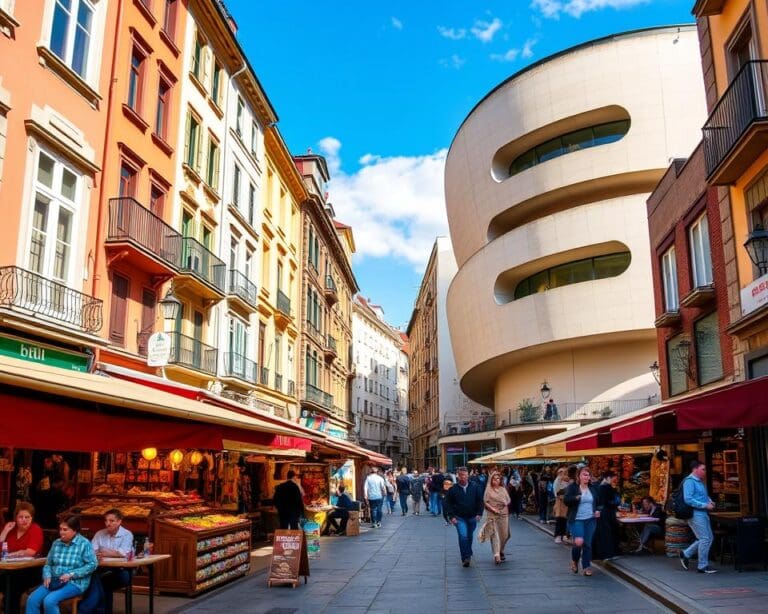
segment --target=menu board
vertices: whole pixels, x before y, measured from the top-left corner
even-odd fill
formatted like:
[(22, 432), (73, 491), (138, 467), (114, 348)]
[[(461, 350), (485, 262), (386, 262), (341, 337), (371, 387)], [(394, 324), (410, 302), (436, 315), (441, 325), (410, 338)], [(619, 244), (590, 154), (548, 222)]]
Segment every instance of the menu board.
[(273, 550), (268, 579), (268, 587), (279, 584), (292, 584), (295, 588), (299, 582), (299, 576), (304, 576), (305, 585), (309, 574), (309, 566), (306, 539), (302, 530), (276, 530), (274, 534)]

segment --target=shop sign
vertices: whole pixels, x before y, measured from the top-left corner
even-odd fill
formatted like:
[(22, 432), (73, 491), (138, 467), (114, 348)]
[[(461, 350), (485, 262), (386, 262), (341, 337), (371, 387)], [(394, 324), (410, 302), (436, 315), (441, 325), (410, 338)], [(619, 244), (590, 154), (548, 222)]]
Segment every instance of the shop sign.
[(74, 371), (87, 372), (89, 359), (87, 355), (57, 348), (44, 344), (36, 343), (10, 336), (0, 335), (0, 355)]
[(768, 303), (768, 274), (765, 274), (748, 285), (741, 289), (741, 307), (742, 315), (746, 315), (754, 311)]
[(171, 354), (171, 339), (170, 335), (164, 332), (156, 332), (149, 337), (147, 344), (147, 365), (151, 367), (162, 367), (167, 365)]
[(344, 440), (348, 439), (348, 435), (346, 431), (337, 428), (329, 427), (326, 432), (330, 435), (338, 439)]
[(463, 453), (464, 451), (464, 446), (446, 446), (446, 453)]
[(305, 585), (309, 574), (309, 566), (306, 537), (302, 530), (278, 530), (274, 532), (273, 543), (273, 550), (268, 578), (268, 586), (283, 584), (292, 584), (295, 588), (299, 582), (299, 576), (304, 576)]

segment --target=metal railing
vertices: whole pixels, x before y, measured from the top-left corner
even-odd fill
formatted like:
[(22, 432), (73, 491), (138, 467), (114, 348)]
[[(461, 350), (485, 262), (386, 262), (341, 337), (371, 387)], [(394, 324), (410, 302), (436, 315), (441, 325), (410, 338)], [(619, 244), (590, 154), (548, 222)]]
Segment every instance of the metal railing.
[(224, 354), (224, 376), (235, 377), (251, 383), (256, 383), (258, 368), (257, 363), (238, 353), (228, 352)]
[(332, 413), (337, 417), (343, 420), (347, 419), (346, 411), (340, 407), (335, 405), (333, 407), (333, 411)]
[(256, 307), (258, 303), (257, 296), (257, 286), (252, 282), (242, 273), (236, 270), (229, 270), (228, 290), (228, 294), (237, 296), (250, 305)]
[(181, 243), (182, 235), (133, 198), (127, 197), (117, 197), (109, 200), (109, 217), (107, 242), (129, 241), (134, 243), (173, 267), (179, 267), (181, 262)]
[(259, 383), (266, 386), (269, 382), (269, 369), (265, 367), (261, 367), (259, 377)]
[(768, 61), (764, 60), (748, 61), (739, 71), (717, 103), (702, 129), (707, 174), (711, 175), (727, 156), (750, 125), (755, 121), (768, 119), (768, 109), (766, 105), (766, 86), (768, 82)]
[(182, 237), (182, 259), (179, 267), (181, 271), (189, 272), (193, 274), (214, 287), (224, 294), (225, 284), (226, 267), (225, 263), (198, 241), (190, 237)]
[(86, 332), (97, 332), (103, 327), (103, 301), (70, 288), (63, 284), (46, 278), (36, 273), (14, 266), (0, 267), (0, 307), (18, 308), (42, 315)]
[(333, 402), (333, 396), (325, 392), (313, 385), (307, 383), (305, 386), (305, 400), (315, 403), (324, 407), (329, 410), (333, 410), (334, 405)]
[(516, 425), (526, 424), (571, 421), (590, 422), (620, 416), (635, 410), (646, 407), (656, 402), (656, 397), (647, 397), (640, 399), (636, 399), (605, 401), (599, 401), (584, 403), (564, 403), (556, 405), (554, 410), (550, 409), (548, 414), (545, 404), (527, 406), (521, 409), (510, 409), (505, 414), (497, 415), (485, 415), (462, 419), (455, 416), (449, 416), (441, 429), (441, 435), (455, 435), (490, 431)]
[(283, 378), (282, 374), (275, 373), (275, 382), (274, 387), (276, 391), (282, 392), (283, 386)]
[(309, 320), (306, 320), (307, 328), (311, 336), (313, 336), (319, 343), (323, 343), (323, 336), (319, 329), (315, 325), (314, 323)]
[(277, 301), (276, 305), (278, 310), (287, 316), (291, 316), (291, 301), (289, 297), (279, 289), (277, 291)]
[(326, 275), (325, 286), (325, 291), (332, 293), (337, 293), (337, 288), (334, 280), (331, 275)]
[(336, 340), (333, 336), (329, 335), (327, 335), (327, 337), (326, 348), (333, 352), (335, 354), (337, 354), (337, 344)]
[(287, 394), (290, 396), (295, 396), (295, 381), (293, 380), (288, 380)]
[(218, 353), (217, 348), (206, 344), (199, 340), (189, 336), (176, 332), (170, 333), (171, 339), (171, 349), (169, 363), (188, 367), (214, 375), (217, 375), (217, 365)]

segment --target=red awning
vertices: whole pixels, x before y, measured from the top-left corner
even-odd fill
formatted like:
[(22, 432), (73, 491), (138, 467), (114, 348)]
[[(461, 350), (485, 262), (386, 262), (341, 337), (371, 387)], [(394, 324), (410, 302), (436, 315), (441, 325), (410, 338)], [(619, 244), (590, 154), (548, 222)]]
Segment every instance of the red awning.
[(306, 451), (311, 451), (312, 441), (305, 438), (262, 432), (252, 431), (245, 429), (241, 429), (230, 427), (222, 427), (222, 437), (226, 440), (236, 441), (255, 445), (269, 447), (278, 450), (283, 450), (292, 449)]
[(768, 377), (759, 378), (722, 387), (707, 393), (686, 399), (674, 404), (678, 428), (682, 430), (706, 430), (720, 428), (730, 428), (763, 426), (768, 425)]
[(608, 433), (595, 431), (594, 432), (586, 433), (571, 439), (566, 440), (566, 451), (577, 451), (601, 448), (610, 446), (610, 434)]

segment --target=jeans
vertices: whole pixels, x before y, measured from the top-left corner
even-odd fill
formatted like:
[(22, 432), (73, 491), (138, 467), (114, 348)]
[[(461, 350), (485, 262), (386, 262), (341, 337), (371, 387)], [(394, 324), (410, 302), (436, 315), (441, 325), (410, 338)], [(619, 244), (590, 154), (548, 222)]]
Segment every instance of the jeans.
[(469, 560), (472, 556), (472, 544), (473, 534), (477, 525), (477, 520), (475, 517), (469, 518), (464, 518), (456, 517), (456, 526), (458, 537), (459, 547), (462, 561)]
[(390, 515), (393, 511), (395, 506), (395, 494), (391, 494), (387, 493), (387, 499), (386, 499)]
[(371, 520), (372, 524), (376, 524), (381, 522), (382, 514), (383, 498), (376, 499), (369, 499), (369, 502), (371, 510)]
[(406, 490), (406, 492), (399, 492), (399, 499), (401, 511), (403, 515), (406, 515), (408, 510), (408, 505), (407, 503), (409, 494)]
[(83, 591), (70, 581), (57, 590), (51, 591), (43, 585), (39, 586), (28, 598), (26, 605), (26, 614), (40, 614), (42, 610), (46, 614), (60, 614), (59, 603), (63, 601), (80, 595)]
[(543, 521), (547, 521), (548, 519), (549, 493), (546, 491), (540, 491), (537, 498), (539, 511), (539, 519)]
[(641, 534), (640, 539), (640, 547), (645, 546), (652, 536), (659, 537), (664, 537), (664, 529), (657, 523), (646, 523)]
[(430, 511), (434, 516), (442, 514), (442, 501), (437, 490), (430, 492), (430, 501), (429, 505)]
[(579, 547), (574, 545), (571, 553), (573, 562), (578, 562), (581, 557), (582, 565), (582, 569), (586, 569), (591, 566), (592, 548), (592, 543), (597, 524), (597, 519), (593, 517), (583, 520), (574, 520), (570, 525), (572, 539), (575, 543), (576, 538), (583, 538), (583, 545)]
[(712, 544), (713, 538), (709, 517), (706, 512), (698, 510), (694, 510), (692, 518), (686, 521), (697, 539), (682, 553), (688, 558), (692, 558), (693, 554), (698, 552), (698, 569), (703, 569), (707, 568), (709, 564), (708, 557), (709, 551)]

